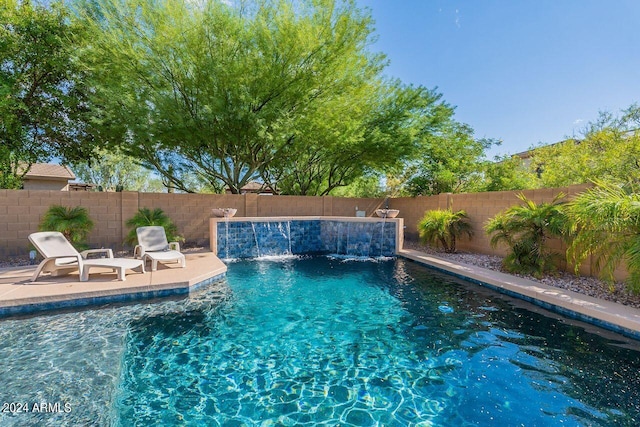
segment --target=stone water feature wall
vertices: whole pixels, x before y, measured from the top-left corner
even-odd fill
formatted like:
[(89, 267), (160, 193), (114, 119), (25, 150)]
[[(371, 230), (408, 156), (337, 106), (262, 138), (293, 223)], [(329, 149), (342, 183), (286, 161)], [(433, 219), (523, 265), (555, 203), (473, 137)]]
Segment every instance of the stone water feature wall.
[(211, 234), (210, 238), (212, 251), (222, 259), (237, 258), (249, 258), (269, 256), (311, 254), (333, 254), (354, 257), (370, 257), (393, 256), (401, 248), (402, 242), (403, 219), (331, 217), (303, 218), (289, 217), (279, 218), (233, 218), (226, 220), (222, 218), (212, 218), (210, 225)]

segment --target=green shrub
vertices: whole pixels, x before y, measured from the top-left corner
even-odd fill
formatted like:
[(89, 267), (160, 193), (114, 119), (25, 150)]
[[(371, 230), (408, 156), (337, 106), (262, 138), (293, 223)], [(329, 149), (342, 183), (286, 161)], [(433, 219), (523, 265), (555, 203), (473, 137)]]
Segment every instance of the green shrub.
[(502, 264), (507, 271), (512, 272), (530, 274), (540, 278), (545, 272), (555, 271), (554, 259), (560, 257), (544, 246), (549, 237), (563, 237), (567, 235), (568, 225), (568, 220), (560, 201), (565, 195), (561, 193), (553, 199), (552, 203), (543, 203), (538, 205), (521, 194), (517, 196), (523, 203), (518, 206), (512, 206), (489, 220), (485, 226), (485, 231), (491, 235), (490, 243), (493, 248), (504, 243), (512, 250), (504, 259)]
[(433, 210), (427, 211), (417, 226), (421, 241), (427, 244), (437, 246), (439, 243), (447, 253), (456, 253), (456, 240), (464, 234), (467, 234), (470, 238), (473, 234), (472, 229), (465, 211), (461, 210), (456, 213), (449, 209), (445, 210)]
[(574, 264), (577, 272), (581, 263), (589, 256), (594, 256), (596, 271), (600, 272), (601, 278), (613, 285), (614, 272), (621, 262), (625, 261), (629, 275), (627, 286), (633, 293), (640, 293), (640, 194), (630, 187), (619, 184), (596, 182), (596, 187), (583, 192), (568, 204), (568, 214), (571, 220), (574, 237), (566, 255)]
[(170, 218), (159, 208), (152, 210), (148, 208), (141, 208), (133, 217), (126, 221), (126, 225), (131, 228), (125, 239), (125, 243), (133, 246), (137, 244), (136, 228), (146, 226), (160, 226), (164, 227), (167, 238), (169, 242), (175, 241), (180, 242), (184, 241), (184, 238), (178, 234), (177, 228)]
[(73, 245), (78, 249), (86, 249), (86, 239), (94, 224), (90, 218), (87, 209), (80, 207), (69, 208), (61, 205), (51, 205), (42, 219), (39, 227), (40, 231), (57, 231), (62, 233), (67, 239)]

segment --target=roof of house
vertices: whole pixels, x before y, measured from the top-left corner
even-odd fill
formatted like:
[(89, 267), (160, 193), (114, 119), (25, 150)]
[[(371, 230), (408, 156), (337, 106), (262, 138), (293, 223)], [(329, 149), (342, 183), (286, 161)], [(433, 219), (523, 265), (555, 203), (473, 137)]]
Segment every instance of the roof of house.
[(25, 176), (26, 179), (33, 178), (55, 179), (64, 180), (72, 180), (76, 178), (75, 174), (71, 171), (69, 167), (63, 165), (55, 164), (33, 163), (30, 169)]
[(569, 142), (573, 142), (575, 144), (580, 144), (581, 141), (573, 138), (570, 138), (565, 140), (545, 145), (532, 148), (526, 151), (514, 154), (514, 156), (517, 156), (524, 160), (529, 158), (533, 156), (536, 152), (541, 149), (555, 146), (559, 146), (565, 144)]
[(264, 184), (254, 181), (250, 181), (252, 182), (249, 182), (241, 188), (241, 190), (250, 191), (254, 191), (261, 190), (265, 187)]
[[(239, 190), (243, 193), (249, 192), (265, 194), (267, 193), (269, 194), (273, 193), (272, 189), (266, 186), (266, 184), (255, 181), (250, 181)], [(226, 192), (230, 192), (230, 188), (227, 188)]]

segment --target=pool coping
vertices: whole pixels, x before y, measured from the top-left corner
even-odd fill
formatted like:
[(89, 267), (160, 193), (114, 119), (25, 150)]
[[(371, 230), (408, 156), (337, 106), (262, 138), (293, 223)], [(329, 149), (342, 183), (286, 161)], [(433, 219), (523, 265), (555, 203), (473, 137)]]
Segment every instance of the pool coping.
[(37, 266), (15, 267), (0, 270), (0, 318), (18, 315), (37, 313), (54, 310), (78, 308), (116, 303), (125, 303), (180, 296), (188, 296), (189, 294), (221, 280), (226, 276), (227, 266), (213, 252), (203, 252), (186, 253), (186, 268), (180, 268), (178, 264), (159, 264), (157, 271), (148, 271), (144, 274), (127, 270), (126, 281), (118, 281), (116, 275), (113, 271), (98, 268), (92, 269), (89, 281), (80, 283), (78, 272), (59, 277), (43, 276), (35, 282), (30, 282), (30, 278)]
[(472, 265), (452, 262), (440, 257), (409, 249), (402, 249), (398, 251), (398, 256), (414, 261), (433, 269), (529, 302), (541, 307), (573, 319), (577, 319), (620, 334), (640, 341), (640, 310), (615, 302), (599, 299), (575, 292), (547, 285), (528, 279)]

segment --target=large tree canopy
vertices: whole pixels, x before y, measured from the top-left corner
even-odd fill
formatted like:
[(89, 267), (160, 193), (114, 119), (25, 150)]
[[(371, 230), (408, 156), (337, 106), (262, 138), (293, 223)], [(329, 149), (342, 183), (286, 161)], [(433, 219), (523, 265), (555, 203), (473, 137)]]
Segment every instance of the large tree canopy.
[(599, 119), (587, 126), (582, 139), (572, 139), (553, 145), (536, 148), (530, 166), (537, 172), (544, 187), (558, 187), (595, 181), (632, 182), (636, 184), (640, 182), (640, 106), (632, 105), (617, 116), (609, 112), (601, 112)]
[(486, 163), (485, 152), (490, 146), (500, 142), (488, 139), (475, 139), (473, 130), (470, 126), (448, 119), (441, 128), (422, 130), (419, 140), (420, 144), (419, 156), (413, 161), (408, 163), (400, 178), (395, 179), (401, 183), (401, 191), (413, 196), (420, 195), (432, 195), (447, 192), (459, 193), (475, 190), (484, 177), (482, 173)]
[(372, 31), (372, 19), (349, 0), (268, 0), (233, 4), (217, 1), (190, 2), (186, 1), (107, 0), (85, 3), (81, 11), (93, 33), (83, 55), (95, 76), (93, 103), (101, 110), (93, 131), (157, 170), (165, 182), (185, 191), (191, 190), (181, 175), (191, 170), (206, 178), (213, 188), (227, 187), (237, 193), (249, 180), (260, 179), (279, 193), (321, 195), (348, 184), (364, 174), (393, 168), (416, 151), (419, 133), (430, 127), (435, 129), (450, 118), (453, 110), (441, 102), (438, 94), (423, 88), (408, 87), (383, 78), (384, 58), (367, 51)]
[(68, 160), (89, 157), (93, 147), (85, 143), (88, 137), (85, 131), (83, 116), (87, 106), (82, 88), (79, 83), (82, 79), (72, 55), (76, 45), (75, 41), (81, 31), (81, 27), (71, 23), (61, 3), (53, 3), (49, 7), (32, 5), (30, 1), (3, 0), (0, 10), (0, 188), (19, 188), (24, 175), (32, 163), (46, 161), (55, 156), (64, 160)]

